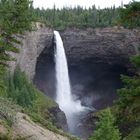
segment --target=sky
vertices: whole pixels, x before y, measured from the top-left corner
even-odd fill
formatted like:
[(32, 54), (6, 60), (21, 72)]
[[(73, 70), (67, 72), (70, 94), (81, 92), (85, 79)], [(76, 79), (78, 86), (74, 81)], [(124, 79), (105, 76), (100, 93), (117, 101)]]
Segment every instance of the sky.
[[(37, 7), (41, 8), (43, 7), (44, 9), (49, 8), (53, 8), (54, 4), (56, 5), (56, 8), (68, 7), (72, 6), (71, 7), (77, 6), (75, 5), (79, 5), (87, 8), (90, 7), (95, 4), (97, 8), (99, 5), (100, 7), (101, 8), (110, 7), (114, 5), (117, 7), (121, 5), (121, 1), (123, 1), (123, 4), (127, 4), (131, 1), (133, 0), (34, 0), (34, 7)], [(139, 1), (140, 1), (140, 0), (136, 0)]]

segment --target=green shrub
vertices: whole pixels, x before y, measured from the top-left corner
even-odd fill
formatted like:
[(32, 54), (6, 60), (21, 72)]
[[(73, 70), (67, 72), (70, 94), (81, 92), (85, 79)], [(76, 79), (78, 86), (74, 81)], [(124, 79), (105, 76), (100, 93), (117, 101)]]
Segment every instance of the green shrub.
[[(50, 112), (49, 113), (49, 109), (57, 106), (57, 104), (50, 98), (45, 95), (35, 87), (31, 81), (30, 82), (23, 71), (22, 73), (18, 65), (13, 75), (7, 74), (5, 81), (7, 98), (3, 99), (6, 100), (11, 100), (4, 104), (3, 102), (3, 106), (1, 110), (3, 111), (4, 116), (6, 116), (7, 120), (11, 121), (11, 125), (14, 118), (15, 116), (18, 111), (23, 111), (30, 116), (33, 121), (39, 123), (43, 126), (52, 131), (68, 137), (73, 140), (77, 140), (78, 139), (66, 133), (61, 130), (57, 129), (54, 125), (52, 120), (52, 116)], [(18, 104), (17, 106), (15, 105), (14, 107), (13, 101)], [(17, 107), (18, 105), (22, 106), (20, 110)], [(7, 109), (14, 109), (10, 111)], [(8, 102), (10, 104), (7, 106)], [(6, 110), (8, 110), (9, 111), (4, 112)], [(8, 112), (12, 111), (11, 112), (11, 113)], [(7, 115), (10, 114), (10, 116)], [(13, 118), (10, 117), (12, 116)], [(23, 110), (22, 108), (23, 106)]]
[(120, 134), (118, 129), (115, 125), (115, 120), (112, 114), (110, 109), (109, 108), (104, 110), (99, 114), (99, 121), (97, 123), (96, 129), (93, 134), (89, 139), (90, 140), (119, 140), (121, 139)]
[(28, 107), (33, 106), (34, 99), (35, 101), (37, 97), (35, 89), (32, 83), (29, 81), (24, 72), (21, 72), (20, 68), (18, 67), (20, 66), (17, 66), (13, 75), (12, 77), (9, 73), (9, 76), (8, 74), (6, 80), (7, 90), (7, 94), (8, 98), (12, 98), (16, 103), (24, 107)]
[(5, 98), (0, 98), (0, 119), (4, 119), (9, 123), (7, 124), (11, 125), (15, 119), (16, 113), (22, 110), (22, 108), (14, 103), (12, 103), (14, 102), (10, 100)]

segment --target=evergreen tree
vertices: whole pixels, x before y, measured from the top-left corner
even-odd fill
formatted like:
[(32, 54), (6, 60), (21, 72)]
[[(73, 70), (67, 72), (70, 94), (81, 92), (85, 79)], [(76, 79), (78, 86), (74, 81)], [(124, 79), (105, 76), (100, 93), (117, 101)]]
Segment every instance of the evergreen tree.
[(96, 129), (93, 134), (89, 139), (90, 140), (119, 140), (121, 139), (120, 134), (118, 129), (115, 125), (115, 123), (114, 125), (115, 121), (110, 109), (109, 108), (107, 109), (102, 112), (101, 113), (99, 116), (99, 122), (97, 124)]
[(26, 29), (27, 30), (31, 29), (31, 22), (29, 14), (30, 8), (30, 1), (28, 0), (0, 0), (0, 87), (2, 87), (3, 83), (3, 75), (5, 74), (8, 60), (9, 61), (14, 60), (10, 55), (8, 52), (19, 52), (18, 48), (15, 47), (15, 44), (20, 44), (20, 42), (15, 35), (23, 33)]
[(125, 122), (126, 124), (129, 120), (129, 122), (135, 122), (139, 121), (140, 123), (140, 75), (139, 71), (140, 65), (140, 55), (136, 55), (132, 57), (130, 59), (132, 63), (136, 68), (137, 74), (132, 77), (124, 75), (121, 76), (121, 78), (124, 84), (124, 87), (118, 90), (119, 96), (118, 103), (117, 101), (118, 109), (118, 120), (121, 120)]
[(69, 7), (65, 7), (61, 9), (56, 9), (55, 5), (53, 9), (45, 9), (47, 10), (41, 9), (41, 10), (37, 8), (38, 9), (34, 9), (34, 12), (36, 19), (42, 22), (46, 23), (47, 26), (51, 26), (57, 28), (63, 28), (63, 29), (67, 27), (77, 27), (81, 28), (86, 27), (90, 27), (107, 26), (112, 26), (115, 24), (118, 17), (118, 9), (114, 7), (112, 8), (98, 9), (94, 6), (91, 7), (93, 8), (85, 9), (82, 7), (78, 6), (73, 8)]
[[(139, 71), (140, 65), (140, 54), (139, 54), (130, 58), (130, 60), (132, 63), (136, 68), (136, 73), (134, 76), (130, 76), (122, 75), (121, 77), (123, 84), (124, 82), (124, 87), (118, 90), (119, 98), (117, 102), (117, 106), (118, 110), (117, 111), (118, 121), (122, 123), (121, 124), (133, 122), (133, 123), (140, 122), (140, 75)], [(136, 27), (136, 26), (140, 27), (140, 2), (138, 2), (134, 1), (125, 6), (125, 8), (121, 8), (120, 11), (120, 16), (121, 20), (120, 20), (123, 25), (130, 27)]]
[(126, 5), (123, 6), (126, 8), (121, 8), (120, 11), (120, 21), (124, 26), (129, 27), (139, 27), (140, 25), (140, 2), (136, 1), (134, 1)]
[[(31, 22), (28, 14), (29, 10), (29, 2), (26, 0), (4, 0), (0, 1), (0, 8), (1, 6), (0, 13), (0, 28), (1, 32), (0, 37), (0, 46), (1, 50), (0, 52), (4, 54), (1, 54), (1, 57), (3, 56), (3, 59), (2, 58), (0, 60), (4, 60), (5, 58), (5, 62), (7, 60), (10, 60), (10, 56), (5, 52), (10, 51), (16, 52), (19, 50), (15, 47), (14, 47), (13, 43), (20, 43), (14, 35), (16, 34), (23, 33), (25, 30), (30, 29)], [(3, 64), (5, 64), (4, 61)]]
[(7, 97), (10, 98), (11, 98), (20, 105), (24, 107), (28, 107), (33, 105), (33, 104), (36, 99), (36, 92), (35, 88), (31, 82), (30, 83), (24, 72), (21, 72), (20, 68), (18, 67), (20, 66), (17, 66), (13, 76), (9, 75), (6, 80), (7, 86), (6, 84), (7, 90)]

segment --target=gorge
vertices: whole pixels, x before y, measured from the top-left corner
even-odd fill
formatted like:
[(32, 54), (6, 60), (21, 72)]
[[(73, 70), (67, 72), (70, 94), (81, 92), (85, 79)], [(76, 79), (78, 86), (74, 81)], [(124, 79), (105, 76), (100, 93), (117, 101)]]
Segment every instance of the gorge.
[[(69, 66), (70, 81), (71, 81), (73, 95), (76, 99), (81, 100), (82, 104), (89, 107), (93, 107), (98, 110), (106, 107), (112, 105), (113, 101), (117, 98), (116, 89), (121, 88), (122, 84), (120, 80), (120, 74), (126, 74), (129, 72), (133, 72), (133, 68), (129, 61), (129, 57), (137, 53), (137, 48), (140, 41), (139, 30), (135, 30), (131, 31), (127, 29), (117, 29), (115, 26), (114, 28), (76, 29), (68, 29), (60, 32), (64, 45), (66, 53)], [(53, 30), (43, 27), (31, 33), (23, 39), (24, 43), (21, 49), (25, 49), (21, 54), (17, 54), (17, 62), (12, 63), (19, 63), (22, 69), (29, 75), (30, 79), (34, 78), (34, 82), (38, 88), (46, 94), (54, 99), (56, 98), (55, 72), (54, 49)], [(93, 131), (94, 125), (90, 124), (88, 120), (86, 120), (91, 118), (88, 113), (87, 116), (82, 116), (81, 121), (83, 124), (79, 123), (78, 126), (80, 132), (76, 132), (78, 135), (83, 134), (82, 137), (86, 137)], [(62, 121), (61, 115), (56, 117), (56, 121)], [(87, 130), (82, 131), (82, 128), (86, 128)], [(11, 66), (14, 67), (14, 65)]]

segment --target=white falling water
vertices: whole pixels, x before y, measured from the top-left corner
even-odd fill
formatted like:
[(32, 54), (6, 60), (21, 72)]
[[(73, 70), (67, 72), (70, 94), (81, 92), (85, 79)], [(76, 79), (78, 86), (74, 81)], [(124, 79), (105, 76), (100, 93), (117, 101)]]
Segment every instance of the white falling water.
[(58, 31), (54, 31), (54, 34), (56, 46), (55, 58), (56, 68), (56, 81), (57, 79), (56, 88), (56, 93), (57, 97), (56, 98), (56, 102), (58, 103), (61, 110), (64, 111), (65, 114), (67, 119), (68, 125), (70, 130), (72, 130), (74, 126), (74, 119), (76, 114), (81, 112), (85, 110), (85, 107), (82, 106), (80, 101), (74, 101), (71, 93), (71, 89), (70, 82), (69, 78), (68, 69), (67, 61), (63, 44), (61, 37)]

